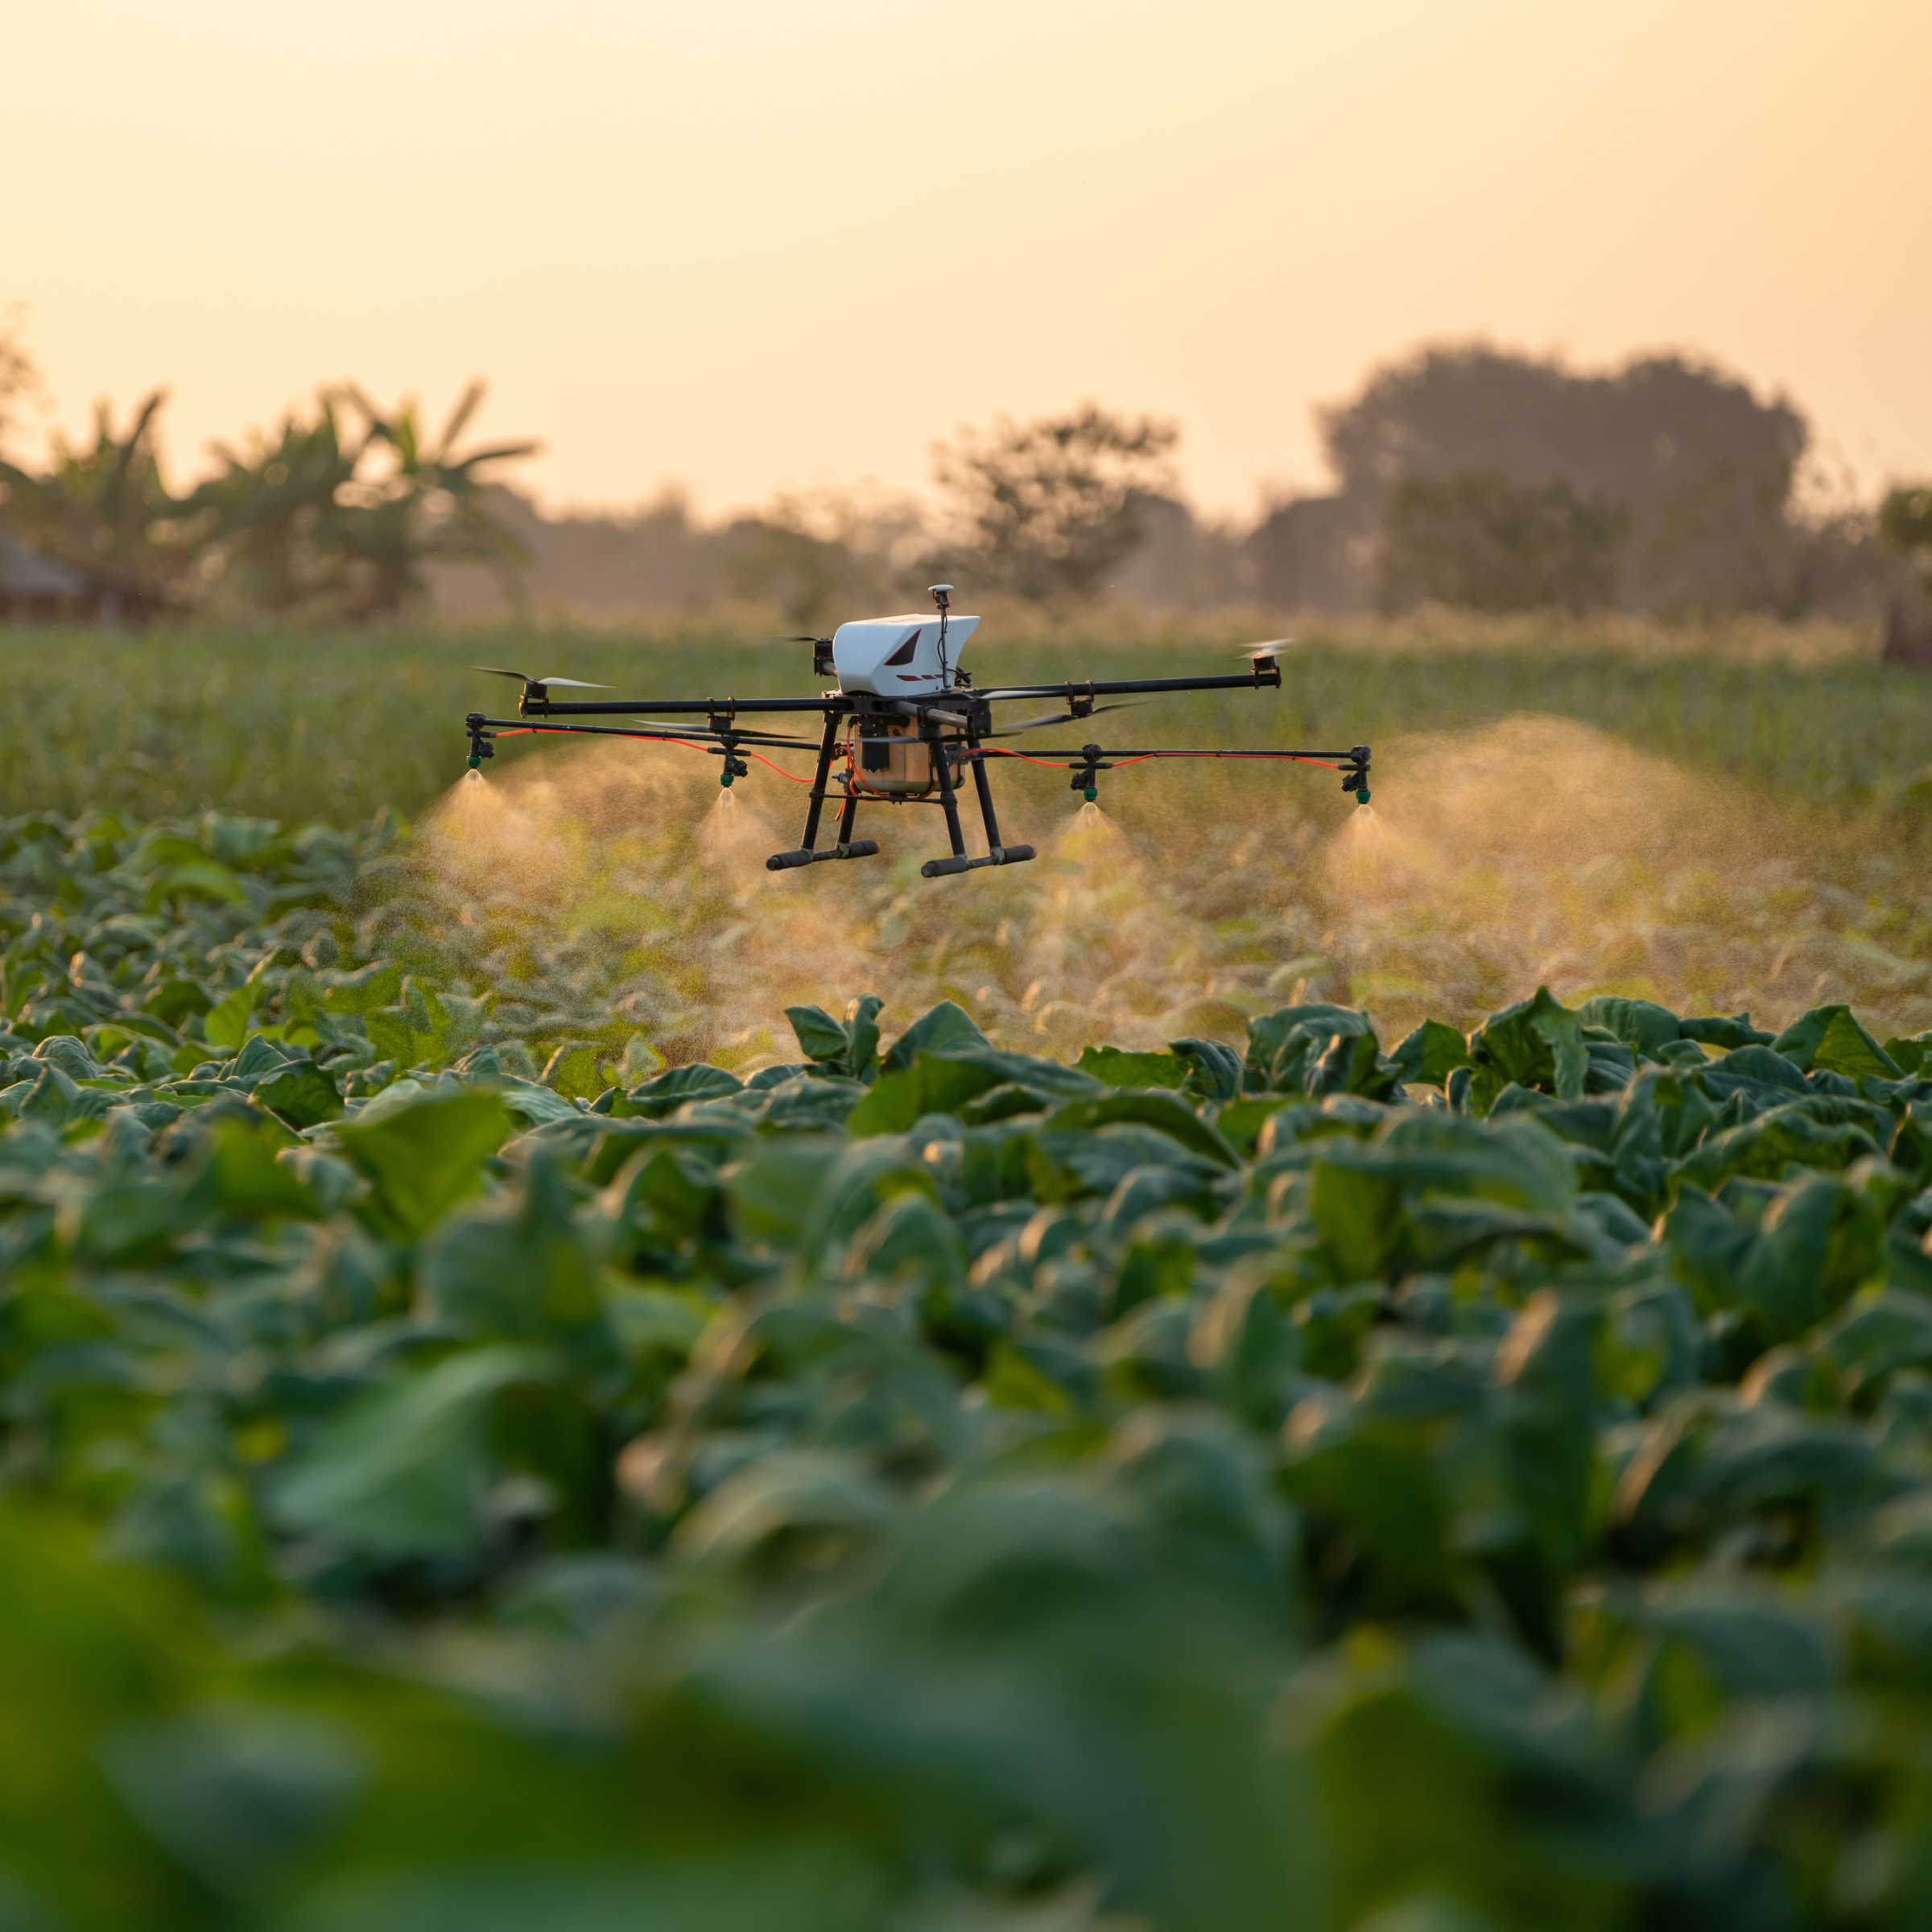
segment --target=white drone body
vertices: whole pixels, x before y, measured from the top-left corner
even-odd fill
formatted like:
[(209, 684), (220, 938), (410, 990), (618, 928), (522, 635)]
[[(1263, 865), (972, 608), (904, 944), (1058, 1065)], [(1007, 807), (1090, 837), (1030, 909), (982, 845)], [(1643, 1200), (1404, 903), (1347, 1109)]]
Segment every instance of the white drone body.
[(980, 620), (976, 616), (942, 616), (927, 613), (848, 621), (838, 626), (832, 638), (833, 664), (840, 691), (896, 699), (927, 695), (950, 689), (960, 656)]

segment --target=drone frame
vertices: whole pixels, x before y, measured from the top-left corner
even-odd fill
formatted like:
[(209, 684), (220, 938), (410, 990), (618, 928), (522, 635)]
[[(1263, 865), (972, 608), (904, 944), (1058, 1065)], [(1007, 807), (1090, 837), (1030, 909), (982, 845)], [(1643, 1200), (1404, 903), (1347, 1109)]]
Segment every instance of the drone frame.
[[(720, 782), (726, 788), (749, 771), (743, 753), (770, 763), (761, 748), (816, 750), (801, 844), (766, 859), (767, 869), (778, 871), (877, 855), (878, 842), (852, 836), (860, 803), (936, 803), (944, 813), (951, 852), (921, 866), (927, 879), (1033, 860), (1033, 846), (1003, 844), (989, 781), (988, 761), (1006, 757), (1069, 770), (1071, 787), (1093, 803), (1100, 771), (1146, 761), (1182, 758), (1300, 762), (1339, 770), (1344, 790), (1364, 805), (1369, 799), (1370, 747), (1356, 745), (1348, 750), (1110, 749), (1095, 743), (1025, 753), (985, 741), (1005, 734), (994, 729), (993, 705), (1022, 698), (1063, 700), (1067, 716), (1032, 720), (1022, 729), (1091, 718), (1103, 698), (1282, 685), (1281, 669), (1270, 646), (1253, 651), (1248, 675), (1030, 684), (976, 691), (962, 671), (949, 689), (902, 699), (836, 689), (811, 698), (597, 701), (556, 701), (548, 686), (576, 680), (524, 679), (515, 721), (468, 714), (471, 771), (493, 753), (496, 738), (528, 732), (609, 736), (681, 744), (723, 758)], [(931, 762), (932, 781), (914, 795), (867, 788), (857, 774), (857, 745), (884, 737), (905, 746), (910, 720)], [(960, 802), (964, 774), (969, 767), (988, 848), (985, 856), (968, 857)], [(741, 726), (739, 718), (815, 714), (824, 721), (818, 740)], [(841, 799), (836, 841), (821, 849), (817, 844), (826, 803)], [(830, 639), (799, 639), (814, 645), (814, 671), (829, 669)], [(842, 737), (852, 750), (838, 786), (832, 781)], [(630, 720), (623, 726), (551, 721), (619, 715)], [(686, 725), (634, 716), (641, 711), (705, 720)]]

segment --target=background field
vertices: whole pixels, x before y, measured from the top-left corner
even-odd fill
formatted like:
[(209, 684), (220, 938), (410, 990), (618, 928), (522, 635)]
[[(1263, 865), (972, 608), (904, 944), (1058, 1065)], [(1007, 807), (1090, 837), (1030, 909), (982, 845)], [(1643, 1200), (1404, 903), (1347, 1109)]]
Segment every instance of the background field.
[[(1098, 812), (1080, 810), (1059, 773), (1010, 764), (998, 774), (1006, 834), (1042, 847), (1034, 866), (946, 884), (921, 881), (916, 866), (941, 844), (936, 812), (869, 811), (881, 859), (774, 877), (762, 859), (797, 840), (803, 790), (763, 767), (723, 799), (711, 760), (683, 749), (508, 741), (485, 785), (460, 785), (465, 710), (506, 711), (514, 687), (471, 671), (480, 662), (606, 680), (629, 694), (749, 696), (806, 689), (800, 651), (698, 628), (656, 635), (565, 627), (349, 633), (40, 634), (14, 647), (0, 803), (14, 812), (107, 807), (131, 821), (208, 808), (346, 825), (392, 809), (414, 825), (370, 890), (368, 936), (473, 992), (496, 991), (503, 1032), (540, 1056), (559, 1039), (633, 1026), (674, 1059), (709, 1057), (746, 1068), (786, 1050), (782, 1007), (878, 990), (901, 1014), (952, 997), (1005, 1042), (1070, 1052), (1096, 1038), (1140, 1046), (1187, 1034), (1238, 1038), (1249, 1018), (1295, 996), (1353, 1001), (1397, 1029), (1430, 1013), (1463, 1024), (1545, 980), (1565, 1000), (1616, 991), (1695, 1012), (1749, 1007), (1774, 1024), (1825, 1000), (1853, 1000), (1880, 1025), (1911, 1032), (1931, 1022), (1932, 894), (1924, 882), (1926, 795), (1912, 789), (1932, 749), (1932, 682), (1876, 663), (1873, 638), (1856, 627), (1736, 623), (1708, 628), (1440, 617), (1311, 629), (1290, 653), (1282, 691), (1168, 700), (1107, 720), (1116, 744), (1375, 745), (1375, 805), (1358, 814), (1324, 771), (1176, 764), (1110, 777)], [(982, 680), (1220, 671), (1246, 638), (1236, 621), (1110, 637), (1092, 620), (1001, 646), (995, 618), (972, 657)]]

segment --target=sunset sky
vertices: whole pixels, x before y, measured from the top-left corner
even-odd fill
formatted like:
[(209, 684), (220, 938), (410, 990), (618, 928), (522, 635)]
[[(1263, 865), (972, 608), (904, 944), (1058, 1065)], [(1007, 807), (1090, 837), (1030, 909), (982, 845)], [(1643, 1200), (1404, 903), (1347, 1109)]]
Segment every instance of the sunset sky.
[(550, 506), (632, 504), (677, 478), (714, 514), (821, 479), (923, 486), (931, 441), (961, 423), (1099, 402), (1178, 418), (1187, 489), (1205, 509), (1250, 514), (1267, 489), (1321, 484), (1311, 408), (1420, 340), (1479, 336), (1596, 364), (1660, 346), (1695, 350), (1796, 401), (1865, 485), (1932, 469), (1932, 231), (1925, 92), (1932, 60), (1928, 0), (1626, 0), (1614, 7), (1540, 0), (814, 0), (654, 3), (417, 0), (66, 0), (9, 10), (0, 208), (0, 304), (14, 301), (64, 425), (169, 385), (167, 448), (177, 481), (200, 469), (208, 442), (269, 421), (322, 381), (351, 376), (384, 399), (415, 390), (439, 412), (473, 374), (492, 382), (485, 432), (543, 440), (526, 478)]

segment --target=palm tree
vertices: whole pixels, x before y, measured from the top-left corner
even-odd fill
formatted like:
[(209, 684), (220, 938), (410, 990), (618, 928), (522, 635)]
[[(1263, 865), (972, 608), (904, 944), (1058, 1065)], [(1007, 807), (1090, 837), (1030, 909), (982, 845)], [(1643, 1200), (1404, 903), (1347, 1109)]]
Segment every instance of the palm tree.
[(372, 452), (386, 445), (387, 473), (358, 479), (344, 493), (353, 513), (337, 526), (349, 572), (352, 612), (361, 617), (391, 613), (424, 591), (422, 566), (433, 560), (481, 562), (507, 573), (527, 559), (522, 543), (490, 510), (485, 469), (533, 453), (540, 445), (530, 441), (489, 445), (459, 455), (456, 446), (485, 398), (485, 384), (473, 380), (458, 399), (438, 437), (426, 436), (415, 401), (408, 398), (386, 415), (357, 390), (348, 392), (369, 423), (363, 448)]
[(349, 508), (344, 494), (351, 490), (370, 439), (345, 436), (336, 396), (326, 390), (318, 393), (316, 414), (312, 422), (285, 415), (274, 441), (255, 431), (246, 455), (218, 445), (215, 451), (225, 469), (196, 490), (188, 504), (223, 567), (252, 600), (278, 612), (330, 597), (342, 588), (346, 559), (342, 525)]
[(166, 391), (156, 390), (138, 407), (125, 435), (115, 435), (108, 404), (97, 404), (92, 446), (78, 446), (57, 436), (51, 468), (39, 473), (0, 460), (6, 522), (14, 533), (47, 555), (72, 563), (156, 603), (175, 602), (185, 587), (196, 551), (188, 503), (171, 495), (161, 475), (154, 434)]

